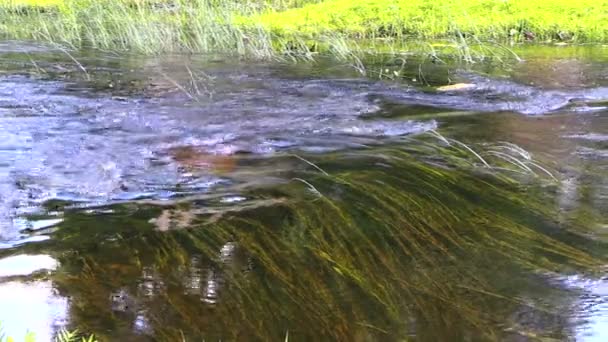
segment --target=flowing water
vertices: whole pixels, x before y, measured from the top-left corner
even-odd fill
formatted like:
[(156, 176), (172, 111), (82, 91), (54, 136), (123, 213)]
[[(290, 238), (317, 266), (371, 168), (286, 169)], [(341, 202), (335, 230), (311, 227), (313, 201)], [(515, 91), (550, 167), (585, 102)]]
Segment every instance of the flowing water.
[[(349, 64), (325, 58), (313, 63), (250, 62), (221, 57), (167, 56), (150, 58), (97, 51), (76, 52), (23, 43), (0, 42), (0, 320), (5, 333), (20, 338), (29, 329), (46, 342), (64, 327), (94, 334), (101, 340), (141, 341), (162, 340), (349, 340), (360, 341), (415, 340), (427, 341), (498, 340), (519, 341), (541, 339), (596, 341), (608, 339), (608, 285), (602, 276), (608, 232), (608, 47), (521, 47), (522, 62), (504, 64), (491, 60), (468, 66), (410, 60), (369, 62), (370, 68), (400, 81), (360, 76)], [(436, 90), (449, 82), (470, 84), (459, 90)]]

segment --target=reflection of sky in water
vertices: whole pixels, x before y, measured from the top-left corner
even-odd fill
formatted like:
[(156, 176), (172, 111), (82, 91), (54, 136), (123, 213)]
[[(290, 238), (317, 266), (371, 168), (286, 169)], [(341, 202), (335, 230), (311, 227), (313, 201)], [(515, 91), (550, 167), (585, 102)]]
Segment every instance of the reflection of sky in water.
[(569, 288), (580, 289), (583, 291), (577, 304), (578, 308), (578, 312), (575, 318), (575, 322), (579, 323), (577, 327), (575, 341), (596, 342), (601, 342), (608, 341), (608, 282), (605, 280), (590, 280), (577, 276), (567, 277), (565, 283)]
[(22, 276), (26, 276), (41, 270), (51, 270), (57, 268), (57, 261), (48, 255), (18, 255), (16, 256), (8, 257), (0, 260), (0, 277)]
[(11, 282), (0, 284), (0, 321), (2, 321), (4, 332), (8, 335), (13, 337), (18, 341), (24, 340), (24, 336), (28, 330), (35, 333), (38, 341), (51, 341), (55, 330), (54, 327), (64, 325), (67, 315), (67, 299), (57, 296), (50, 281), (41, 281), (28, 283)]
[[(64, 220), (60, 218), (54, 219), (30, 220), (20, 217), (11, 219), (11, 225), (0, 225), (0, 249), (12, 248), (21, 245), (32, 242), (37, 242), (47, 240), (51, 237), (47, 235), (42, 235), (43, 230), (47, 230), (52, 228)], [(21, 234), (19, 232), (26, 229), (36, 231), (37, 235)], [(2, 190), (0, 186), (0, 193)]]
[(20, 255), (11, 257), (0, 259), (0, 322), (2, 322), (3, 332), (19, 341), (23, 340), (28, 330), (35, 333), (38, 341), (51, 341), (56, 327), (64, 325), (67, 318), (67, 299), (57, 295), (50, 281), (33, 281), (29, 282), (13, 281), (3, 282), (3, 277), (20, 276), (26, 276), (34, 272), (46, 269), (50, 270), (57, 267), (57, 261), (46, 255)]

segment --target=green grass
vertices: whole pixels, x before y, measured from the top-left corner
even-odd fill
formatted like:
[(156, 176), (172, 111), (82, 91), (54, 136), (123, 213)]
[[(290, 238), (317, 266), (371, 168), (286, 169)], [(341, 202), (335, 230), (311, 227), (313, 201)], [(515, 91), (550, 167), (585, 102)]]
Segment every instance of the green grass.
[[(602, 24), (608, 20), (608, 1), (584, 0), (580, 1), (468, 0), (367, 0), (359, 1), (337, 0), (244, 0), (240, 1), (196, 0), (133, 0), (111, 1), (89, 0), (0, 0), (0, 38), (50, 42), (76, 48), (87, 46), (104, 49), (148, 53), (176, 52), (226, 53), (262, 57), (274, 57), (323, 51), (340, 55), (359, 44), (358, 39), (392, 38), (374, 46), (386, 46), (380, 50), (394, 50), (394, 45), (415, 52), (428, 52), (428, 48), (419, 49), (423, 44), (407, 45), (411, 41), (428, 42), (446, 38), (463, 46), (472, 42), (486, 44), (504, 43), (510, 40), (524, 40), (524, 33), (533, 32), (536, 41), (561, 40), (580, 42), (608, 42), (608, 27)], [(164, 7), (158, 4), (170, 4)]]
[(145, 53), (170, 52), (182, 51), (187, 52), (230, 52), (240, 54), (252, 52), (262, 55), (270, 55), (270, 42), (264, 31), (253, 30), (246, 32), (231, 23), (234, 13), (246, 13), (250, 7), (234, 3), (219, 5), (207, 0), (180, 1), (175, 9), (153, 7), (133, 1), (64, 0), (60, 5), (47, 7), (44, 11), (37, 11), (42, 6), (36, 6), (26, 12), (13, 10), (14, 6), (0, 7), (0, 15), (4, 19), (0, 24), (0, 31), (6, 39), (22, 39), (49, 42), (75, 48), (86, 46), (97, 48), (123, 51), (127, 50)]
[(27, 6), (46, 7), (55, 6), (59, 5), (63, 3), (63, 0), (2, 0), (1, 4), (5, 6), (16, 6), (14, 7), (23, 6)]
[(521, 38), (521, 32), (528, 31), (532, 33), (540, 40), (570, 39), (589, 42), (605, 42), (608, 38), (608, 1), (602, 0), (540, 0), (536, 1), (516, 0), (366, 0), (359, 1), (338, 0), (330, 0), (317, 4), (310, 4), (301, 8), (278, 13), (270, 12), (245, 19), (251, 23), (262, 23), (264, 27), (283, 34), (306, 33), (313, 36), (325, 33), (338, 33), (356, 37), (405, 36), (427, 39), (451, 37), (461, 33), (474, 36), (481, 40), (504, 40), (510, 38)]

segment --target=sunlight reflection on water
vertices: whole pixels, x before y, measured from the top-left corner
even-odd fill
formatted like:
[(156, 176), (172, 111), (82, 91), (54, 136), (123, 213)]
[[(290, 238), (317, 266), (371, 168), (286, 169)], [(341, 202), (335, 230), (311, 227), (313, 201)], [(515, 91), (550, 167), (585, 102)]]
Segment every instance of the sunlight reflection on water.
[(19, 255), (0, 259), (0, 311), (0, 320), (2, 324), (3, 332), (19, 341), (23, 340), (28, 332), (33, 332), (38, 341), (52, 341), (55, 330), (66, 324), (68, 303), (66, 298), (59, 296), (53, 286), (51, 281), (35, 281), (27, 282), (13, 281), (3, 282), (3, 278), (9, 277), (26, 276), (38, 271), (55, 269), (58, 261), (47, 255)]

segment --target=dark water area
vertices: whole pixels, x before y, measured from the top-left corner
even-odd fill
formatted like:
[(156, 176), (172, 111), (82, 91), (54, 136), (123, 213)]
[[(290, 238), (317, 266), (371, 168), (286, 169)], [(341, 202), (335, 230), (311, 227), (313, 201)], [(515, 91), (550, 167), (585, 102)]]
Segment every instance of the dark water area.
[[(363, 77), (348, 63), (323, 58), (314, 63), (252, 62), (217, 56), (181, 56), (142, 57), (99, 51), (70, 51), (24, 43), (0, 42), (0, 320), (4, 332), (19, 339), (30, 329), (42, 341), (51, 340), (63, 327), (93, 334), (102, 341), (251, 340), (276, 341), (396, 341), (559, 340), (604, 341), (608, 336), (608, 284), (604, 278), (608, 226), (608, 48), (602, 46), (527, 46), (516, 49), (523, 61), (507, 63), (489, 60), (469, 65), (375, 56), (367, 62), (369, 75), (393, 75), (389, 77)], [(461, 90), (436, 88), (457, 83), (469, 84)]]

